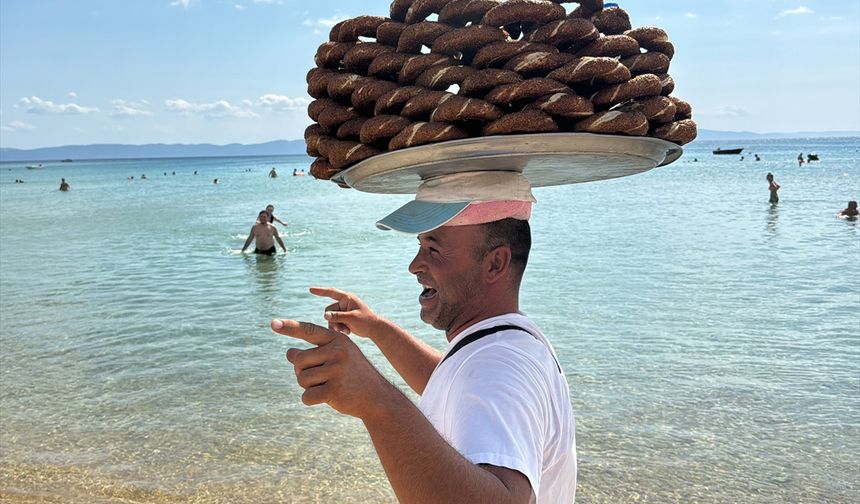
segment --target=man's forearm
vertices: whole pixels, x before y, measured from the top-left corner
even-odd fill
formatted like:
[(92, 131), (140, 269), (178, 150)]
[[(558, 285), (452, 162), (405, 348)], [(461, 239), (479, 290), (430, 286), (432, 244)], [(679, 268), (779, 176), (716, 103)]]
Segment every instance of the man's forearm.
[(503, 504), (516, 502), (513, 493), (501, 479), (489, 471), (468, 461), (440, 436), (433, 426), (411, 401), (392, 385), (393, 393), (386, 395), (385, 413), (376, 417), (363, 419), (393, 490), (401, 504), (416, 504), (465, 502), (477, 504), (484, 503)]
[(418, 394), (422, 394), (431, 374), (441, 357), (439, 352), (392, 322), (381, 318), (379, 329), (372, 334), (368, 335), (408, 385)]

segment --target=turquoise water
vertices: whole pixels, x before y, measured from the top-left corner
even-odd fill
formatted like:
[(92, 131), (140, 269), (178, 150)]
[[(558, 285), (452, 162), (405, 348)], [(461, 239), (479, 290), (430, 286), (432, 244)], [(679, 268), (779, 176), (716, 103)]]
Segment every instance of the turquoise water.
[[(377, 231), (372, 223), (410, 197), (359, 193), (307, 177), (287, 177), (294, 167), (307, 169), (308, 159), (300, 157), (143, 160), (47, 163), (43, 170), (26, 170), (23, 163), (0, 164), (0, 500), (11, 502), (395, 502), (362, 424), (324, 407), (305, 408), (284, 353), (291, 343), (267, 329), (273, 316), (319, 321), (326, 302), (307, 293), (310, 285), (330, 285), (357, 292), (373, 307), (440, 349), (445, 338), (417, 320), (420, 287), (406, 269), (417, 246), (414, 237)], [(693, 143), (677, 163), (631, 177), (589, 184), (535, 189), (534, 245), (520, 303), (553, 340), (571, 384), (580, 458), (579, 503), (656, 502), (860, 502), (860, 224), (834, 218), (849, 199), (860, 199), (860, 138), (746, 142), (745, 158), (710, 155), (718, 143)], [(269, 202), (290, 226), (281, 229), (290, 253), (273, 259), (238, 253), (256, 215)], [(779, 205), (771, 208), (764, 176), (770, 170), (782, 186)], [(384, 374), (403, 387), (377, 351), (362, 339), (359, 343)], [(795, 158), (800, 151), (818, 153), (823, 161), (798, 168)], [(69, 193), (56, 191), (62, 176), (73, 185)], [(265, 177), (272, 165), (283, 175), (275, 180)]]

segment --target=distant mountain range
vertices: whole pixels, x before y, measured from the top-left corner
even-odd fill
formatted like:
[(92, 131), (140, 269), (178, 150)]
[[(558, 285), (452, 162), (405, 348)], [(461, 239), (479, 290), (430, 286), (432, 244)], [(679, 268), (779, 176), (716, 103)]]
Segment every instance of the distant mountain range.
[(727, 131), (707, 130), (699, 129), (696, 141), (725, 140), (753, 140), (776, 139), (801, 138), (820, 138), (843, 137), (860, 137), (860, 131), (829, 131), (807, 132), (794, 132), (758, 133), (742, 131)]
[[(6, 162), (105, 159), (207, 157), (262, 156), (275, 156), (305, 154), (305, 142), (301, 140), (278, 140), (259, 144), (233, 144), (223, 145), (201, 144), (154, 144), (136, 145), (114, 144), (75, 145), (30, 149), (0, 148), (0, 161)], [(860, 131), (840, 131), (777, 133), (763, 133), (699, 130), (697, 141), (754, 140), (789, 138), (853, 137), (860, 136)]]
[(306, 148), (304, 140), (280, 140), (257, 144), (232, 144), (224, 145), (202, 144), (146, 144), (142, 145), (108, 144), (76, 145), (28, 149), (0, 148), (0, 161), (5, 162), (36, 161), (57, 161), (67, 159), (75, 160), (110, 159), (178, 158), (185, 157), (225, 157), (248, 156), (273, 156), (297, 154), (305, 154)]

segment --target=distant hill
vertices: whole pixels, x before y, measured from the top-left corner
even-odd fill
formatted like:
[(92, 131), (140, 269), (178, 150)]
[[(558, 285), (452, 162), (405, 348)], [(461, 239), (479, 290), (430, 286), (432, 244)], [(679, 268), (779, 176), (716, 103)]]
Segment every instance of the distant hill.
[[(305, 154), (305, 142), (301, 140), (278, 140), (259, 144), (232, 144), (224, 145), (202, 144), (154, 144), (136, 145), (114, 144), (75, 145), (30, 149), (0, 148), (0, 161), (9, 162), (36, 161), (57, 161), (62, 160), (154, 158), (256, 156), (272, 156)], [(860, 136), (860, 131), (836, 131), (780, 133), (764, 133), (721, 131), (701, 129), (698, 135), (697, 141), (723, 140), (756, 140), (783, 138), (802, 138), (847, 137)]]
[(860, 136), (860, 131), (830, 131), (808, 132), (787, 132), (765, 133), (758, 133), (742, 131), (718, 131), (714, 130), (700, 129), (696, 141), (723, 140), (759, 140), (770, 139), (793, 138), (819, 138), (842, 137), (856, 137)]
[(4, 148), (0, 149), (0, 161), (56, 161), (66, 159), (78, 160), (91, 159), (169, 158), (176, 157), (220, 157), (243, 156), (269, 156), (299, 154), (305, 154), (306, 148), (304, 140), (278, 140), (264, 143), (244, 145), (239, 143), (224, 145), (200, 144), (150, 144), (140, 145), (108, 144), (76, 145), (30, 149), (22, 149)]

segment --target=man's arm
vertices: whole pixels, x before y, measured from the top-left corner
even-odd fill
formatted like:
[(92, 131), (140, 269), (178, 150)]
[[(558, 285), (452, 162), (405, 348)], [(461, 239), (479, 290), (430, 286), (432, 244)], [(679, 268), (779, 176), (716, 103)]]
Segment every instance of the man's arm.
[(378, 416), (362, 419), (369, 434), (391, 485), (400, 503), (444, 503), (459, 502), (495, 504), (521, 504), (534, 503), (531, 486), (527, 478), (519, 472), (503, 467), (474, 464), (465, 458), (444, 440), (421, 412), (401, 393), (399, 398), (392, 393), (391, 402), (404, 402), (399, 406), (392, 403), (392, 409)]
[(248, 237), (247, 238), (242, 248), (241, 252), (244, 253), (245, 251), (253, 240), (254, 238), (254, 228), (252, 227)]
[(304, 340), (317, 346), (304, 350), (290, 348), (286, 357), (294, 366), (298, 384), (305, 389), (301, 399), (306, 405), (327, 404), (338, 411), (361, 419), (369, 433), (397, 498), (403, 504), (460, 502), (496, 504), (526, 504), (532, 501), (533, 493), (526, 477), (519, 472), (500, 467), (473, 464), (446, 442), (427, 419), (403, 393), (379, 374), (348, 336), (310, 323), (290, 320), (273, 320), (271, 326), (275, 332)]
[(337, 301), (326, 308), (325, 317), (329, 324), (329, 328), (347, 334), (351, 333), (371, 339), (408, 385), (418, 394), (422, 394), (431, 374), (441, 358), (441, 353), (392, 322), (376, 314), (355, 294), (332, 288), (311, 287), (310, 292), (316, 295), (328, 297)]
[(286, 249), (285, 245), (278, 232), (277, 230), (278, 229), (273, 227), (274, 231), (273, 234), (275, 239), (282, 249), (284, 253), (286, 253)]

